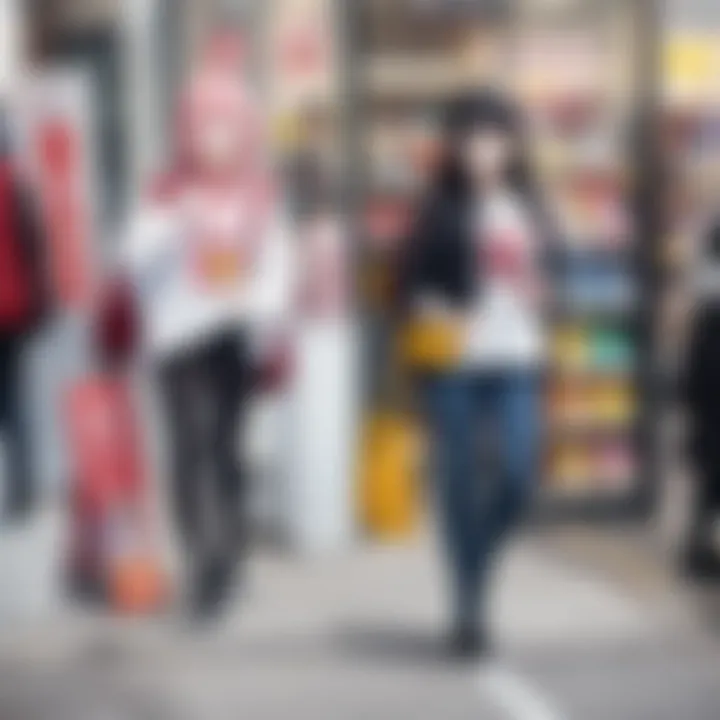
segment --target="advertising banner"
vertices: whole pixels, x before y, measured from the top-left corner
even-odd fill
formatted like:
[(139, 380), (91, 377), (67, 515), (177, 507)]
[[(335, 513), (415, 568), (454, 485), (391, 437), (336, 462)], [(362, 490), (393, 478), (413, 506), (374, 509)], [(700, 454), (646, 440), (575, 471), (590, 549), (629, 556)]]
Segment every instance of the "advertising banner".
[(336, 63), (333, 33), (334, 28), (333, 5), (325, 0), (277, 0), (273, 3), (269, 39), (269, 62), (274, 106), (282, 109), (293, 108), (308, 101), (322, 102), (328, 100), (334, 92)]
[(95, 198), (91, 189), (97, 187), (92, 176), (92, 121), (89, 79), (80, 71), (53, 71), (35, 78), (29, 86), (24, 109), (25, 157), (31, 178), (40, 196), (40, 205), (48, 240), (47, 250), (56, 303), (63, 311), (77, 312), (88, 309), (92, 298), (96, 279), (92, 248), (95, 239), (94, 214)]
[(699, 102), (720, 104), (720, 35), (713, 32), (686, 32), (673, 32), (669, 35), (663, 49), (663, 63), (664, 95), (669, 102)]
[(128, 614), (142, 614), (156, 611), (167, 599), (168, 586), (155, 540), (155, 522), (151, 512), (149, 488), (145, 470), (145, 450), (142, 443), (138, 416), (135, 411), (131, 386), (125, 380), (97, 375), (87, 377), (70, 388), (66, 397), (65, 417), (70, 449), (73, 478), (71, 500), (69, 574), (77, 591), (92, 592), (107, 600), (116, 611)]

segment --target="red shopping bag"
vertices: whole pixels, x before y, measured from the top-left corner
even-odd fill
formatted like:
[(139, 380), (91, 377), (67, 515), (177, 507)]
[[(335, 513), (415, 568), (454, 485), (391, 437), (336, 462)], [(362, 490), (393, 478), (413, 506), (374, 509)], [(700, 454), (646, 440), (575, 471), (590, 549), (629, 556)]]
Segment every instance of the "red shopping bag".
[[(152, 542), (153, 531), (145, 464), (145, 455), (129, 384), (121, 377), (97, 375), (85, 378), (70, 389), (67, 398), (67, 429), (72, 465), (70, 574), (75, 587), (106, 599), (120, 611), (145, 612), (156, 609), (165, 597), (165, 586), (159, 561)], [(135, 566), (144, 568), (140, 575), (131, 571)], [(127, 577), (132, 577), (134, 584), (129, 592)], [(138, 576), (145, 585), (138, 590)]]

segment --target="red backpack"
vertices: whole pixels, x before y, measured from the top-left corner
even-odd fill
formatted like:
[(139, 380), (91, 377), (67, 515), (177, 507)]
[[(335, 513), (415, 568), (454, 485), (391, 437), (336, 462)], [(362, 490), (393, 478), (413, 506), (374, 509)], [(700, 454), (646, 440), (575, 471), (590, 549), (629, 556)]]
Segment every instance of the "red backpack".
[(22, 234), (23, 230), (19, 221), (20, 211), (18, 204), (20, 200), (16, 188), (12, 170), (9, 164), (0, 162), (0, 333), (23, 331), (32, 320), (37, 305), (37, 293), (34, 287), (34, 275), (30, 258), (24, 245)]

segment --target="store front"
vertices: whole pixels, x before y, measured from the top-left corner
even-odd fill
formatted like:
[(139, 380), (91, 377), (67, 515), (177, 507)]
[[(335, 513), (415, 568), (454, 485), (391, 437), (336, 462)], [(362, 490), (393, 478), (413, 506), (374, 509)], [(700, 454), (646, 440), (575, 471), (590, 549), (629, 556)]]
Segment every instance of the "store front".
[(658, 247), (657, 260), (661, 278), (657, 318), (657, 363), (662, 392), (658, 415), (660, 431), (658, 459), (659, 476), (667, 490), (668, 504), (681, 505), (691, 487), (692, 468), (688, 464), (688, 426), (678, 392), (686, 358), (693, 311), (699, 306), (698, 270), (705, 261), (704, 246), (710, 226), (717, 217), (718, 195), (718, 162), (720, 150), (717, 131), (720, 120), (720, 8), (714, 3), (673, 0), (666, 3), (661, 57), (662, 67), (662, 154), (667, 181), (665, 199), (665, 231)]
[[(553, 322), (551, 381), (545, 407), (548, 438), (541, 505), (563, 515), (623, 514), (646, 509), (652, 492), (648, 458), (652, 453), (648, 419), (653, 388), (645, 382), (653, 352), (654, 256), (651, 220), (642, 215), (652, 203), (637, 204), (642, 156), (630, 138), (647, 109), (657, 78), (647, 59), (659, 41), (650, 3), (518, 2), (489, 4), (370, 0), (358, 6), (314, 0), (275, 0), (261, 5), (160, 0), (150, 3), (61, 3), (64, 9), (31, 13), (32, 54), (40, 67), (61, 64), (83, 65), (89, 73), (97, 131), (92, 138), (93, 162), (99, 167), (96, 203), (101, 220), (94, 244), (110, 246), (146, 183), (165, 158), (177, 91), (205, 29), (232, 16), (251, 42), (268, 105), (272, 141), (292, 210), (298, 221), (321, 201), (344, 211), (360, 209), (361, 225), (345, 229), (346, 249), (356, 268), (356, 304), (363, 327), (362, 402), (368, 427), (378, 414), (406, 419), (408, 379), (392, 358), (396, 332), (383, 279), (433, 161), (433, 144), (442, 102), (457, 89), (486, 82), (502, 83), (521, 100), (532, 121), (540, 183), (560, 223), (564, 258)], [(261, 502), (272, 516), (290, 513), (286, 491), (279, 487)], [(274, 455), (265, 439), (276, 434), (272, 421), (259, 435), (260, 455)]]
[[(659, 40), (652, 3), (519, 2), (491, 4), (404, 2), (379, 2), (363, 4), (363, 39), (352, 61), (361, 66), (358, 105), (362, 109), (366, 264), (376, 276), (391, 267), (395, 253), (392, 218), (401, 225), (424, 186), (443, 101), (458, 90), (488, 83), (502, 86), (519, 100), (529, 119), (539, 185), (556, 225), (562, 259), (553, 282), (556, 298), (552, 312), (549, 379), (543, 414), (547, 436), (539, 514), (570, 518), (638, 516), (649, 512), (653, 495), (655, 452), (653, 402), (657, 388), (648, 380), (654, 373), (654, 312), (656, 295), (654, 194), (657, 185), (647, 176), (653, 150), (650, 141), (658, 76), (654, 56)], [(407, 419), (409, 397), (404, 372), (390, 361), (397, 330), (390, 321), (390, 301), (377, 293), (366, 301), (367, 341), (375, 350), (366, 375), (368, 416), (390, 413)]]

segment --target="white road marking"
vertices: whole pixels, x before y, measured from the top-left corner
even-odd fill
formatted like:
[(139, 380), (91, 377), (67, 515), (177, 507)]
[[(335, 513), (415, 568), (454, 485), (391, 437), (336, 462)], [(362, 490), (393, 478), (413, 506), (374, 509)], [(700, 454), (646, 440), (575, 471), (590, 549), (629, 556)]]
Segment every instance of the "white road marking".
[(488, 695), (494, 704), (506, 714), (510, 720), (566, 720), (564, 716), (560, 713), (540, 691), (516, 673), (499, 667), (482, 667), (480, 678), (480, 686)]

